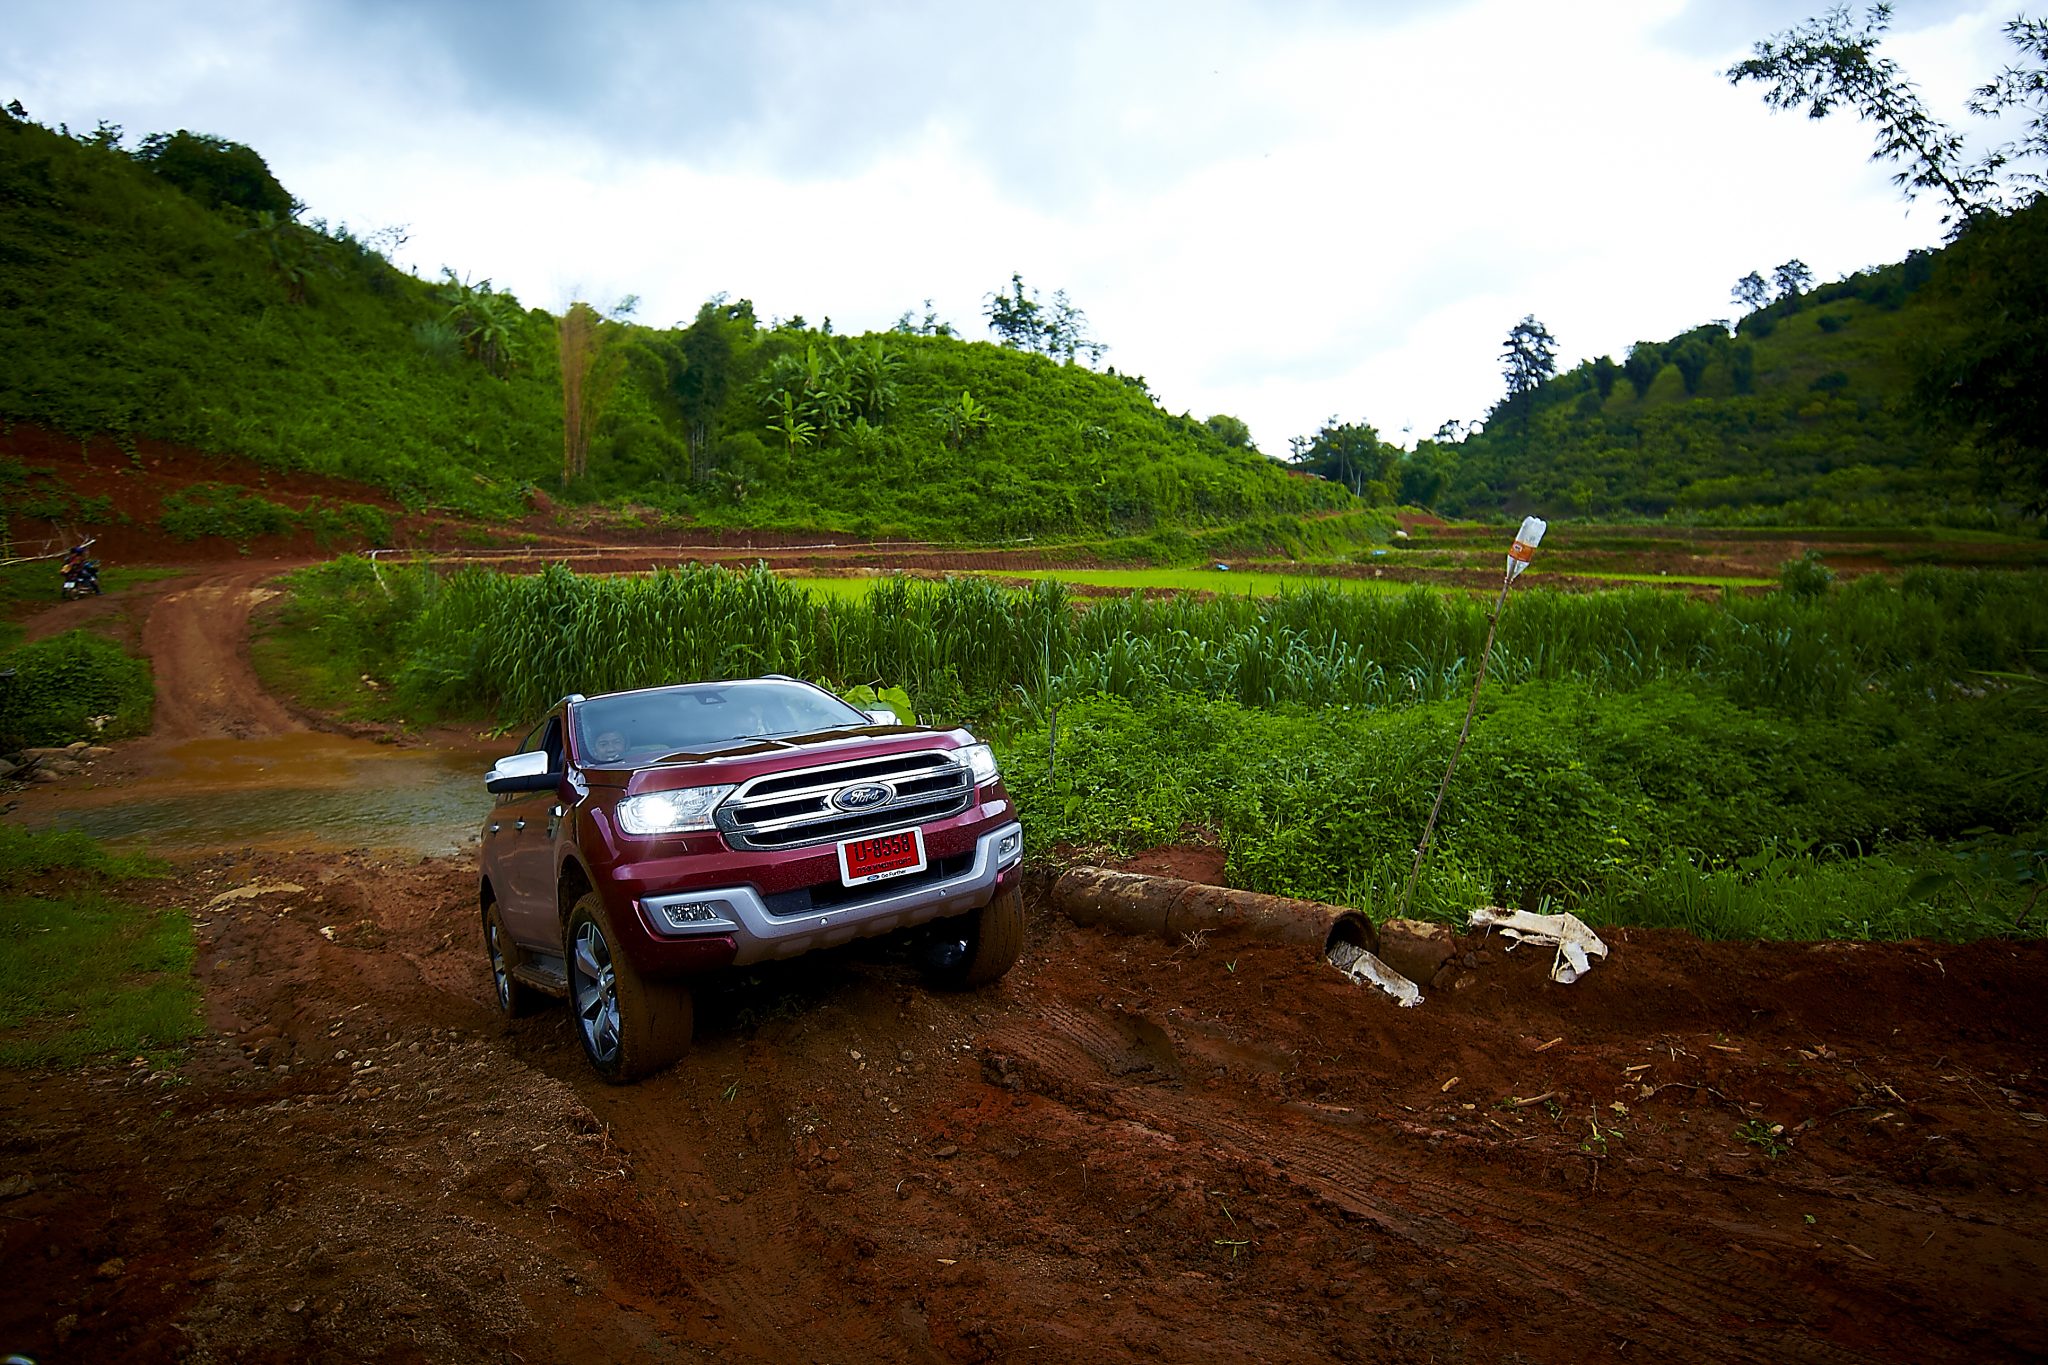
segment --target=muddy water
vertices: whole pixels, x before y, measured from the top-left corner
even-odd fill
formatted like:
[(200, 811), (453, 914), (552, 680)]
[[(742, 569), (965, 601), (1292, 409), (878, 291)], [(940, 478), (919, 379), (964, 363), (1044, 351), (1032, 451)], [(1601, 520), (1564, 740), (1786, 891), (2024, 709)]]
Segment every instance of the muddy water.
[(428, 856), (455, 853), (472, 846), (489, 802), (481, 783), (491, 755), (396, 747), (304, 731), (260, 738), (191, 740), (107, 760), (90, 775), (61, 786), (37, 789), (18, 817), (33, 827), (77, 830), (102, 839), (129, 842), (168, 852), (250, 847), (303, 852), (360, 848)]

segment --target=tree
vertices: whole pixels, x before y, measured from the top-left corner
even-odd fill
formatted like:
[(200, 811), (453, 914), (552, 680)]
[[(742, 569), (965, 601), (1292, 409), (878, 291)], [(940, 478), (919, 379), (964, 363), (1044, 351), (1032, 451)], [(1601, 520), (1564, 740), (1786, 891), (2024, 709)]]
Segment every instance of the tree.
[(1678, 370), (1687, 396), (1696, 396), (1705, 372), (1713, 357), (1714, 351), (1707, 341), (1696, 335), (1688, 335), (1672, 348), (1671, 362)]
[(517, 329), (523, 315), (514, 296), (496, 291), (488, 278), (473, 285), (446, 266), (439, 294), (448, 307), (442, 321), (454, 329), (465, 351), (484, 365), (488, 372), (502, 378), (517, 358)]
[(1633, 344), (1622, 367), (1623, 373), (1638, 400), (1644, 398), (1665, 364), (1664, 348), (1661, 343), (1644, 341)]
[(785, 391), (779, 394), (779, 410), (774, 420), (768, 424), (768, 429), (783, 440), (789, 466), (793, 465), (795, 452), (814, 443), (817, 433), (815, 426), (802, 418), (796, 409), (793, 395)]
[(1027, 294), (1019, 273), (1013, 272), (1010, 282), (1010, 292), (995, 291), (985, 297), (983, 312), (1000, 344), (1013, 349), (1034, 351), (1039, 349), (1044, 331), (1040, 306), (1034, 290)]
[(588, 302), (574, 301), (557, 322), (564, 422), (564, 486), (587, 472), (590, 438), (622, 367), (618, 356), (608, 344), (607, 323)]
[(1393, 472), (1402, 452), (1381, 441), (1375, 428), (1367, 423), (1342, 423), (1333, 414), (1313, 437), (1296, 437), (1290, 442), (1295, 465), (1304, 471), (1347, 487), (1357, 497), (1382, 505), (1394, 501)]
[[(1860, 28), (1853, 23), (1846, 5), (1837, 5), (1819, 17), (1753, 45), (1753, 56), (1725, 72), (1732, 85), (1752, 80), (1765, 86), (1765, 103), (1777, 109), (1802, 109), (1816, 120), (1845, 105), (1876, 127), (1879, 141), (1870, 160), (1900, 164), (1892, 179), (1909, 201), (1921, 192), (1938, 192), (1947, 203), (1943, 221), (1967, 221), (1998, 208), (2005, 168), (2048, 156), (2048, 23), (2018, 17), (2005, 24), (2004, 34), (2034, 65), (2013, 65), (1973, 93), (1970, 109), (1983, 117), (2014, 108), (2032, 113), (2024, 137), (1995, 147), (1974, 163), (1965, 162), (1963, 137), (1929, 113), (1898, 64), (1876, 52), (1891, 15), (1891, 5), (1880, 3), (1869, 8)], [(2015, 184), (2043, 185), (2039, 172), (2024, 171), (2013, 173)]]
[(1731, 300), (1742, 306), (1745, 310), (1753, 312), (1767, 304), (1770, 299), (1770, 285), (1757, 271), (1751, 271), (1736, 282), (1731, 291)]
[(1797, 299), (1811, 285), (1813, 278), (1812, 271), (1800, 260), (1794, 258), (1776, 267), (1772, 276), (1779, 301)]
[(1531, 314), (1516, 324), (1508, 334), (1501, 357), (1508, 398), (1511, 403), (1531, 393), (1556, 373), (1556, 342), (1547, 329)]
[(154, 133), (142, 138), (133, 158), (163, 179), (211, 207), (233, 207), (254, 214), (265, 210), (280, 219), (294, 218), (301, 207), (274, 177), (262, 157), (249, 147), (217, 137), (180, 130), (174, 134)]
[(683, 423), (689, 463), (688, 475), (692, 483), (700, 482), (710, 474), (710, 447), (716, 421), (726, 402), (734, 381), (737, 352), (755, 327), (751, 303), (745, 300), (730, 306), (722, 293), (701, 305), (693, 322), (681, 332), (680, 345), (682, 364), (670, 383)]
[(1753, 347), (1745, 342), (1732, 347), (1730, 355), (1730, 376), (1734, 394), (1747, 395), (1754, 391), (1755, 362)]
[(1108, 346), (1086, 335), (1086, 315), (1059, 289), (1050, 305), (1041, 303), (1036, 290), (1023, 286), (1020, 273), (1012, 273), (1007, 293), (1000, 290), (985, 296), (983, 312), (1002, 346), (1044, 354), (1071, 364), (1084, 355), (1091, 365), (1100, 360)]
[(1601, 355), (1592, 364), (1592, 376), (1600, 398), (1603, 403), (1609, 398), (1617, 380), (1621, 374), (1621, 368), (1608, 355)]
[(1064, 290), (1056, 290), (1050, 310), (1045, 317), (1044, 349), (1047, 354), (1072, 365), (1078, 357), (1085, 357), (1092, 368), (1109, 348), (1086, 335), (1086, 314), (1071, 302)]
[[(2048, 21), (2030, 20), (2021, 15), (2007, 22), (2003, 30), (2010, 41), (2035, 61), (2034, 67), (2010, 66), (1974, 93), (1969, 106), (1979, 116), (1995, 116), (2007, 108), (2031, 110), (2026, 132), (2018, 142), (2006, 145), (1995, 153), (1999, 165), (2030, 159), (2048, 160)], [(2039, 171), (2020, 171), (2014, 177), (2018, 183), (2040, 189), (2048, 188), (2048, 176)]]
[(848, 342), (841, 353), (840, 362), (851, 406), (858, 419), (873, 425), (881, 423), (895, 404), (898, 393), (895, 378), (902, 365), (901, 359), (880, 334)]
[(892, 330), (900, 334), (953, 337), (954, 330), (951, 324), (939, 319), (931, 299), (927, 297), (923, 304), (923, 314), (920, 320), (916, 315), (915, 310), (907, 309), (899, 317)]
[(1981, 458), (1987, 487), (2011, 489), (2032, 512), (2048, 512), (2048, 385), (2042, 382), (2042, 357), (2048, 354), (2048, 195), (2009, 216), (1987, 216), (1970, 224), (1940, 261), (1930, 289), (1965, 324), (1946, 337), (1931, 336), (1916, 358), (1915, 394), (1924, 407), (1967, 430)]
[(1204, 425), (1221, 440), (1225, 446), (1235, 449), (1256, 450), (1248, 425), (1235, 416), (1220, 413), (1210, 416)]

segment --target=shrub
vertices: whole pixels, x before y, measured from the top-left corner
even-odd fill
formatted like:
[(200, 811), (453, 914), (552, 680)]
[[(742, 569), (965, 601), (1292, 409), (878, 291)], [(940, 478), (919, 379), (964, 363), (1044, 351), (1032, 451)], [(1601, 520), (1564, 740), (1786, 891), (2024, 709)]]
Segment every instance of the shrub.
[(153, 710), (153, 683), (148, 661), (129, 655), (110, 640), (82, 631), (73, 631), (0, 654), (0, 671), (14, 670), (14, 678), (0, 682), (0, 750), (125, 737), (147, 732)]
[(1809, 547), (1798, 559), (1785, 561), (1780, 567), (1779, 578), (1781, 591), (1794, 598), (1810, 599), (1824, 596), (1835, 581), (1835, 573), (1825, 565), (1823, 554)]

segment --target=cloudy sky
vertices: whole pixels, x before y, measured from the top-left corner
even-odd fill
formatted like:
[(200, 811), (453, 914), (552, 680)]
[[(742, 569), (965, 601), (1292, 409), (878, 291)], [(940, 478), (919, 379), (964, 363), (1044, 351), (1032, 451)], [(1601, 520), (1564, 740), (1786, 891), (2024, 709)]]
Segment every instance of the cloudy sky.
[[(1731, 314), (1731, 282), (1796, 255), (1824, 281), (1940, 240), (1938, 206), (1902, 202), (1854, 121), (1776, 114), (1719, 75), (1758, 39), (1809, 18), (1824, 0), (1009, 0), (330, 0), (12, 0), (0, 37), (0, 92), (42, 123), (208, 132), (255, 146), (311, 214), (358, 230), (408, 225), (398, 262), (431, 277), (445, 264), (548, 308), (638, 294), (642, 322), (684, 321), (714, 292), (753, 298), (760, 316), (830, 317), (840, 333), (885, 327), (926, 299), (968, 337), (986, 337), (981, 300), (1015, 271), (1046, 294), (1065, 288), (1118, 368), (1144, 375), (1168, 409), (1239, 414), (1272, 454), (1331, 415), (1370, 422), (1403, 444), (1482, 413), (1501, 391), (1498, 357), (1508, 327), (1533, 312), (1558, 338), (1564, 365)], [(1964, 124), (1967, 93), (2008, 57), (1998, 28), (2013, 4), (1900, 0), (1888, 44), (1936, 112)]]

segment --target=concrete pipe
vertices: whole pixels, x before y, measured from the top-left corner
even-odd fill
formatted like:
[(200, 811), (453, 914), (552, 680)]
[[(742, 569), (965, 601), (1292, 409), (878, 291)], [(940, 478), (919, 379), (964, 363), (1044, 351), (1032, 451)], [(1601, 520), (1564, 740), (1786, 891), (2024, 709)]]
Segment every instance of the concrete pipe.
[(1369, 920), (1350, 908), (1091, 867), (1076, 867), (1061, 876), (1052, 889), (1052, 905), (1078, 925), (1103, 927), (1179, 941), (1190, 934), (1236, 930), (1261, 939), (1296, 944), (1322, 954), (1339, 941), (1375, 952), (1378, 938)]

